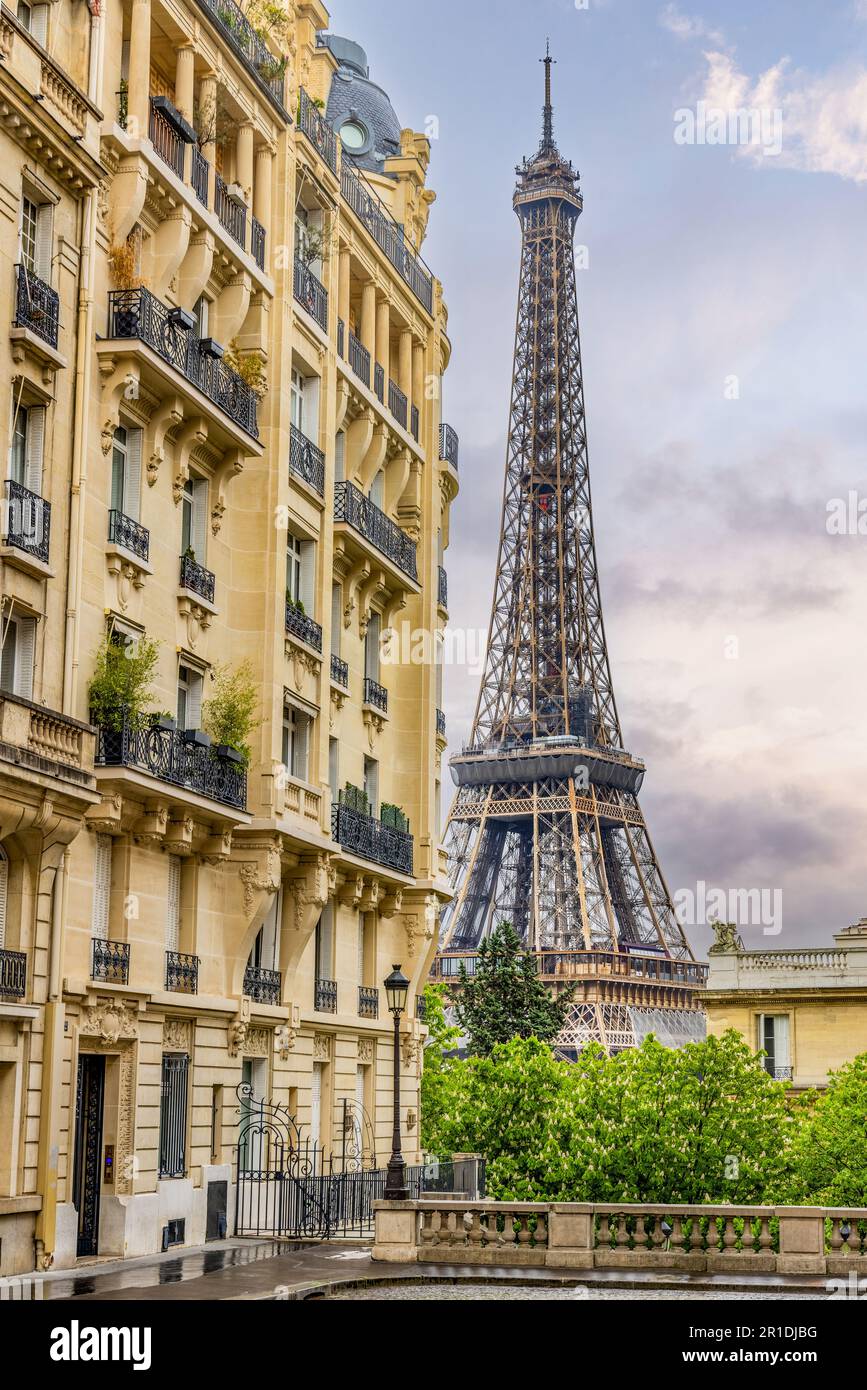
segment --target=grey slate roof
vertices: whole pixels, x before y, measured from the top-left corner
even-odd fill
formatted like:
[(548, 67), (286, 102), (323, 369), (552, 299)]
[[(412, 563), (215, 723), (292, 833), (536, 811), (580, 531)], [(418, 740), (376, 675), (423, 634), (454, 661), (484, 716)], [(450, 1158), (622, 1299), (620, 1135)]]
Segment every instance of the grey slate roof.
[(351, 151), (352, 163), (361, 168), (382, 174), (384, 160), (400, 153), (400, 123), (386, 92), (369, 79), (369, 68), (365, 51), (353, 41), (330, 34), (320, 34), (320, 41), (328, 47), (340, 65), (332, 79), (325, 116), (328, 122), (338, 132), (346, 120), (354, 119), (369, 131), (368, 145), (360, 152)]

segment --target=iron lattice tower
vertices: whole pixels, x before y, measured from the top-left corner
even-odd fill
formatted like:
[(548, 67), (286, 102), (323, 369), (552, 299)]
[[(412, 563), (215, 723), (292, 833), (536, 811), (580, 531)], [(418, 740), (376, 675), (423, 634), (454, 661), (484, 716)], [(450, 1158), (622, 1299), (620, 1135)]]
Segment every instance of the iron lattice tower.
[(554, 142), (550, 56), (546, 56), (543, 137), (537, 154), (519, 166), (514, 205), (523, 235), (502, 524), (488, 652), (469, 746), (449, 764), (458, 788), (445, 833), (454, 899), (446, 911), (435, 975), (447, 980), (499, 920), (510, 920), (540, 961), (540, 971), (552, 986), (578, 980), (576, 1004), (558, 1045), (572, 1056), (591, 1038), (614, 1050), (637, 1044), (650, 1031), (671, 1045), (704, 1035), (698, 992), (705, 978), (680, 927), (638, 803), (645, 765), (625, 750), (615, 701), (601, 608), (591, 504), (573, 242), (582, 202), (577, 173)]

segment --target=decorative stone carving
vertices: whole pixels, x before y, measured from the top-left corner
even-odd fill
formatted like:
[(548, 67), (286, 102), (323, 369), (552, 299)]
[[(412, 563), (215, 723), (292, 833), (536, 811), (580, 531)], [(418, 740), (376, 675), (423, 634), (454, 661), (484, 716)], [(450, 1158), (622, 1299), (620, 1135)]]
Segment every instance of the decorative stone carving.
[(132, 828), (132, 833), (136, 843), (142, 845), (158, 844), (164, 839), (168, 821), (168, 809), (166, 805), (158, 804), (146, 808), (146, 813), (136, 821)]
[(163, 1026), (163, 1050), (192, 1054), (192, 1021), (178, 1018), (165, 1018)]
[(424, 901), (423, 910), (402, 915), (402, 919), (407, 941), (407, 946), (410, 957), (415, 958), (420, 946), (426, 946), (434, 937), (437, 930), (440, 906), (438, 898), (433, 894), (428, 894)]
[(242, 1047), (243, 1055), (254, 1056), (268, 1056), (270, 1050), (271, 1030), (263, 1027), (248, 1027)]
[(388, 918), (392, 917), (401, 910), (403, 895), (403, 889), (398, 889), (392, 892), (387, 892), (382, 898), (379, 904), (379, 913), (381, 917)]
[(406, 1033), (402, 1039), (401, 1049), (404, 1068), (409, 1071), (417, 1071), (421, 1055), (421, 1040)]
[(359, 1038), (358, 1043), (358, 1061), (364, 1063), (373, 1063), (375, 1056), (375, 1039), (371, 1038)]
[(294, 1048), (297, 1040), (298, 1032), (297, 1027), (293, 1027), (288, 1024), (283, 1024), (274, 1029), (274, 1047), (275, 1053), (280, 1060), (285, 1061), (289, 1060), (289, 1054)]
[(354, 910), (358, 909), (364, 890), (364, 878), (362, 874), (346, 877), (338, 890), (337, 896), (340, 904)]
[(330, 854), (321, 853), (309, 862), (303, 865), (303, 875), (293, 876), (289, 881), (294, 900), (294, 927), (296, 931), (311, 931), (335, 887), (335, 872), (332, 867)]
[(131, 1039), (138, 1036), (137, 1013), (134, 1006), (123, 1000), (107, 999), (99, 999), (96, 1004), (85, 1009), (82, 1014), (79, 1023), (79, 1032), (83, 1035), (96, 1037), (106, 1044), (113, 1044), (122, 1039)]
[(331, 1036), (327, 1034), (314, 1034), (313, 1041), (313, 1059), (319, 1061), (331, 1061)]
[(215, 866), (225, 863), (232, 850), (232, 831), (230, 827), (211, 834), (204, 841), (198, 851), (201, 862), (206, 865)]
[(103, 833), (113, 835), (118, 835), (122, 833), (122, 826), (123, 800), (119, 793), (103, 796), (98, 804), (89, 808), (85, 815), (85, 821), (89, 829), (96, 833)]
[(737, 923), (726, 923), (715, 920), (711, 920), (709, 924), (715, 935), (714, 943), (709, 949), (709, 954), (722, 954), (743, 950), (743, 942), (738, 933)]
[(281, 880), (279, 854), (276, 849), (269, 847), (267, 853), (267, 867), (265, 873), (260, 872), (260, 866), (256, 863), (245, 862), (240, 865), (239, 873), (244, 889), (244, 907), (248, 917), (252, 913), (257, 893), (275, 894), (279, 889)]

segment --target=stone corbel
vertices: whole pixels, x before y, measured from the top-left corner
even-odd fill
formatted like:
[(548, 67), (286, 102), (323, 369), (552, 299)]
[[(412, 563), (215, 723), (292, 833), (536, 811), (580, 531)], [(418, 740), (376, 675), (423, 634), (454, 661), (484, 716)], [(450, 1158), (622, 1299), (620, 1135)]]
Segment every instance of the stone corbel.
[(336, 415), (335, 434), (342, 428), (347, 412), (351, 396), (349, 383), (344, 377), (338, 376), (336, 396)]
[(360, 901), (359, 907), (362, 912), (373, 912), (377, 910), (380, 894), (380, 886), (376, 879), (370, 879), (365, 882), (365, 886)]
[(374, 603), (381, 608), (390, 596), (385, 571), (381, 569), (372, 570), (368, 564), (369, 573), (365, 576), (363, 586), (359, 583), (358, 587), (359, 623), (359, 634), (364, 641), (372, 614), (372, 608)]
[(393, 891), (386, 891), (382, 897), (379, 904), (379, 915), (384, 918), (390, 919), (401, 910), (403, 895), (403, 889), (397, 889)]
[(153, 487), (156, 482), (161, 465), (164, 461), (168, 436), (179, 430), (184, 418), (184, 406), (180, 397), (176, 396), (165, 399), (151, 423), (153, 440), (151, 452), (146, 463), (146, 474), (148, 487)]
[(242, 994), (238, 1011), (229, 1024), (227, 1030), (227, 1049), (229, 1057), (236, 1057), (242, 1052), (250, 1026), (251, 1000), (246, 996)]
[(398, 522), (417, 543), (421, 532), (421, 463), (413, 456), (410, 463), (409, 478), (401, 493), (395, 509), (395, 517)]
[(335, 725), (337, 715), (341, 712), (348, 698), (348, 692), (342, 688), (332, 684), (330, 690), (329, 727), (333, 729)]
[(413, 460), (413, 456), (408, 448), (404, 446), (399, 449), (390, 460), (386, 471), (385, 505), (386, 511), (390, 513), (400, 503), (410, 478)]
[(187, 816), (169, 820), (166, 829), (163, 845), (168, 853), (183, 857), (189, 856), (193, 849), (193, 839), (195, 831), (195, 823), (192, 817)]
[(371, 483), (381, 468), (385, 458), (389, 435), (389, 428), (386, 423), (380, 422), (375, 425), (371, 442), (362, 462), (359, 474), (359, 486), (366, 494)]
[(346, 431), (346, 438), (344, 459), (345, 477), (349, 481), (357, 484), (360, 471), (370, 449), (373, 438), (376, 418), (372, 407), (366, 407), (352, 422)]
[(337, 890), (337, 899), (340, 904), (353, 910), (358, 910), (364, 891), (364, 877), (360, 874), (347, 876), (340, 884)]
[(280, 837), (275, 837), (260, 844), (252, 845), (245, 843), (238, 848), (246, 857), (252, 853), (255, 857), (240, 861), (238, 871), (243, 890), (243, 909), (248, 923), (264, 917), (270, 897), (279, 891), (281, 884)]
[(300, 873), (294, 873), (286, 880), (293, 899), (292, 928), (306, 936), (312, 932), (335, 886), (335, 875), (331, 865), (331, 856), (327, 853), (320, 853), (310, 859), (301, 862)]
[(135, 592), (139, 591), (144, 587), (146, 576), (151, 572), (150, 567), (136, 561), (132, 558), (115, 551), (106, 555), (107, 572), (116, 582), (117, 605), (121, 612), (126, 612)]
[(406, 592), (398, 589), (385, 603), (383, 607), (383, 632), (395, 630), (395, 618), (406, 606)]
[(131, 828), (132, 834), (136, 844), (143, 845), (161, 844), (165, 836), (168, 823), (168, 807), (164, 803), (154, 802), (148, 802), (145, 806), (145, 813), (136, 820)]
[(208, 422), (203, 416), (191, 418), (178, 435), (175, 446), (176, 470), (173, 486), (173, 494), (175, 505), (180, 505), (184, 486), (189, 476), (189, 460), (194, 449), (204, 445), (208, 438)]
[(199, 638), (202, 633), (207, 631), (211, 624), (213, 614), (211, 608), (187, 593), (180, 593), (178, 600), (178, 610), (181, 617), (186, 620), (187, 628), (187, 644), (191, 650), (196, 650)]
[(232, 849), (232, 829), (217, 829), (212, 827), (212, 832), (197, 848), (197, 853), (202, 864), (210, 866), (219, 866), (227, 861)]
[(211, 533), (216, 537), (219, 533), (226, 508), (225, 489), (229, 481), (243, 471), (245, 459), (244, 451), (239, 448), (227, 451), (223, 456), (214, 474), (211, 494), (214, 499), (211, 511)]
[(362, 716), (364, 725), (367, 731), (368, 743), (372, 753), (376, 739), (382, 732), (388, 717), (372, 706), (363, 706)]
[(122, 819), (123, 815), (123, 798), (117, 793), (103, 795), (98, 805), (89, 807), (85, 814), (85, 825), (94, 832), (117, 836), (123, 833)]
[(115, 431), (119, 425), (121, 401), (125, 399), (137, 399), (139, 391), (139, 367), (127, 361), (124, 366), (118, 366), (115, 356), (99, 356), (99, 366), (103, 379), (102, 386), (103, 408), (105, 415), (101, 430), (101, 450), (104, 456), (108, 456), (112, 446)]
[(290, 1052), (294, 1049), (300, 1029), (300, 1005), (289, 1002), (290, 1018), (288, 1023), (279, 1025), (274, 1031), (274, 1046), (275, 1054), (281, 1061), (288, 1061)]
[(413, 912), (402, 914), (401, 920), (406, 936), (408, 955), (413, 961), (417, 956), (421, 947), (423, 953), (434, 939), (438, 927), (440, 907), (439, 900), (435, 894), (428, 894)]

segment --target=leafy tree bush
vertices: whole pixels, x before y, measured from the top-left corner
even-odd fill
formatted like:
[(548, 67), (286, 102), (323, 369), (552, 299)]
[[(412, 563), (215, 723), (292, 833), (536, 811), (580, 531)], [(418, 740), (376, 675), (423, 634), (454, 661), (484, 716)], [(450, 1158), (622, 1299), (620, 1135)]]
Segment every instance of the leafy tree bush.
[(867, 1208), (867, 1053), (863, 1053), (831, 1075), (827, 1090), (817, 1096), (813, 1093), (805, 1099), (802, 1120), (793, 1144), (791, 1172), (785, 1196), (792, 1203)]
[(451, 1073), (458, 1059), (453, 1054), (460, 1040), (461, 1030), (450, 1024), (445, 1013), (445, 986), (427, 985), (424, 992), (425, 1013), (424, 1020), (428, 1033), (424, 1048), (424, 1060), (420, 1093), (422, 1147), (426, 1152), (446, 1157), (452, 1152), (439, 1131), (446, 1112), (446, 1098), (451, 1081)]
[(455, 997), (455, 1016), (468, 1037), (468, 1049), (472, 1054), (487, 1055), (497, 1045), (515, 1038), (536, 1038), (542, 1041), (552, 1040), (561, 1030), (574, 996), (574, 986), (568, 987), (555, 999), (538, 976), (535, 958), (525, 950), (520, 938), (510, 923), (502, 921), (479, 946), (474, 976), (469, 976), (462, 963), (460, 973), (460, 988)]
[(248, 766), (252, 754), (248, 739), (259, 722), (256, 717), (257, 691), (253, 669), (250, 661), (243, 661), (234, 669), (222, 664), (213, 669), (214, 691), (210, 699), (204, 702), (202, 714), (202, 727), (214, 744), (231, 746), (240, 754)]
[(94, 672), (88, 687), (89, 708), (92, 720), (102, 727), (118, 733), (123, 727), (125, 717), (129, 728), (141, 728), (147, 721), (149, 706), (153, 704), (154, 697), (151, 686), (159, 655), (159, 643), (144, 636), (136, 642), (125, 645), (113, 640), (106, 633), (96, 654)]

